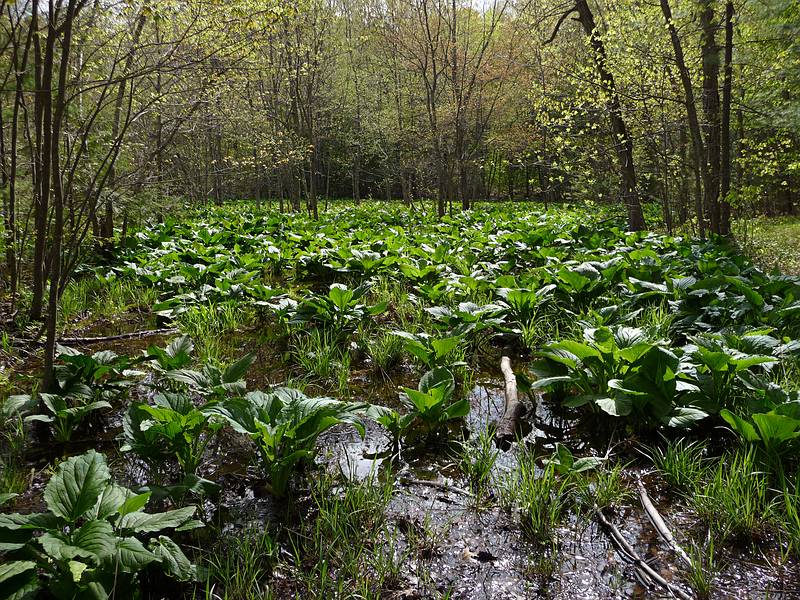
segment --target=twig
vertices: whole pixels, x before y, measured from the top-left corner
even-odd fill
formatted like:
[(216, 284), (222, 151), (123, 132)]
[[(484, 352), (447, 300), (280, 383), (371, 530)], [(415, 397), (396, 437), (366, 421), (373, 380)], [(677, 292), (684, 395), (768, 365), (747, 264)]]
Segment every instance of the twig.
[(595, 515), (600, 523), (609, 531), (611, 538), (622, 558), (636, 567), (642, 575), (650, 581), (660, 586), (675, 596), (683, 600), (692, 600), (692, 597), (676, 586), (668, 582), (645, 561), (640, 557), (629, 543), (622, 535), (618, 528), (608, 521), (600, 509), (595, 504), (594, 511)]
[(403, 477), (399, 480), (403, 483), (411, 485), (418, 485), (432, 487), (458, 493), (469, 497), (473, 497), (472, 493), (462, 488), (443, 482), (436, 480), (423, 480)]
[(687, 554), (678, 544), (669, 530), (660, 514), (653, 504), (640, 477), (637, 477), (637, 487), (642, 505), (650, 521), (662, 539), (687, 566), (691, 566), (691, 560)]

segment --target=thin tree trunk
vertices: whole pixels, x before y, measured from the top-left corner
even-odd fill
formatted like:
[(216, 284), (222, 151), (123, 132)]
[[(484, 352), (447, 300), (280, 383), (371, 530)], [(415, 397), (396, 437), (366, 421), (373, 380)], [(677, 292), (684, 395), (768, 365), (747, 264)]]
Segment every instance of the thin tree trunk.
[[(50, 152), (53, 195), (54, 220), (51, 246), (52, 260), (45, 342), (43, 378), (43, 390), (50, 391), (55, 387), (55, 379), (53, 367), (57, 334), (58, 307), (61, 285), (61, 252), (64, 223), (64, 193), (60, 169), (60, 134), (67, 107), (66, 86), (70, 56), (73, 23), (81, 6), (77, 0), (69, 0), (63, 26), (63, 36), (61, 44), (61, 54), (56, 101), (51, 124), (52, 134)], [(56, 24), (51, 20), (50, 27), (55, 28)], [(53, 35), (58, 35), (54, 30)]]
[(708, 175), (704, 191), (704, 204), (710, 216), (712, 232), (721, 234), (719, 197), (720, 191), (720, 161), (721, 157), (720, 132), (719, 57), (719, 48), (715, 40), (716, 26), (714, 15), (714, 0), (701, 0), (700, 22), (702, 31), (703, 106), (705, 115), (705, 130), (706, 160)]
[(34, 177), (34, 188), (37, 199), (35, 206), (35, 236), (32, 280), (32, 297), (30, 315), (31, 320), (42, 320), (45, 284), (47, 278), (46, 257), (45, 252), (48, 235), (50, 183), (50, 150), (52, 135), (50, 124), (52, 120), (52, 75), (55, 38), (55, 25), (51, 23), (55, 15), (51, 7), (49, 18), (51, 22), (46, 28), (45, 47), (44, 56), (41, 51), (40, 36), (38, 32), (38, 1), (34, 0), (31, 26), (34, 30), (35, 70), (35, 121), (36, 139)]
[[(704, 188), (710, 188), (712, 183), (709, 177), (709, 171), (706, 167), (705, 154), (705, 149), (701, 132), (690, 74), (685, 61), (682, 45), (675, 26), (668, 0), (659, 0), (670, 35), (676, 62), (684, 92), (689, 130), (693, 145), (697, 177), (702, 180)], [(701, 237), (705, 235), (705, 222), (702, 207), (697, 207), (699, 233)]]
[(724, 73), (723, 79), (722, 96), (721, 131), (720, 139), (721, 147), (720, 198), (721, 209), (720, 222), (720, 235), (730, 235), (730, 205), (728, 195), (730, 190), (731, 172), (731, 146), (730, 127), (732, 84), (733, 23), (734, 7), (732, 0), (726, 1), (725, 30)]
[(606, 49), (597, 29), (593, 15), (586, 0), (577, 0), (576, 7), (580, 21), (591, 43), (595, 65), (606, 97), (606, 106), (610, 116), (615, 149), (621, 174), (621, 194), (628, 213), (628, 222), (630, 230), (644, 230), (646, 226), (636, 186), (636, 175), (633, 154), (633, 143), (622, 115), (622, 107), (613, 76), (609, 69)]

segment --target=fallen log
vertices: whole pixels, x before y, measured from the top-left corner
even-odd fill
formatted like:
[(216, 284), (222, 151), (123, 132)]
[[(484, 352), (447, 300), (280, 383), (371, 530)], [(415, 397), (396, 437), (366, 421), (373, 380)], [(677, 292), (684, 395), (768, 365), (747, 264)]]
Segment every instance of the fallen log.
[(685, 600), (691, 600), (692, 597), (681, 589), (665, 579), (648, 564), (645, 560), (640, 557), (624, 537), (616, 526), (611, 523), (605, 516), (599, 508), (595, 505), (594, 510), (594, 514), (603, 527), (608, 530), (611, 539), (622, 559), (629, 563), (634, 565), (644, 580), (660, 586), (673, 596)]
[(180, 330), (173, 328), (149, 330), (106, 336), (96, 337), (86, 337), (64, 338), (57, 340), (61, 344), (87, 344), (102, 343), (123, 340), (138, 339), (161, 335), (168, 335), (178, 333)]
[(650, 521), (662, 539), (671, 549), (687, 566), (691, 566), (691, 560), (687, 553), (680, 547), (658, 511), (653, 504), (647, 493), (646, 489), (640, 477), (636, 479), (641, 503)]
[(504, 412), (497, 425), (495, 436), (496, 445), (506, 447), (515, 440), (520, 419), (526, 414), (527, 410), (524, 404), (519, 399), (518, 394), (516, 377), (513, 372), (510, 358), (502, 355), (500, 367), (504, 377), (505, 383), (504, 393), (505, 399), (505, 407)]

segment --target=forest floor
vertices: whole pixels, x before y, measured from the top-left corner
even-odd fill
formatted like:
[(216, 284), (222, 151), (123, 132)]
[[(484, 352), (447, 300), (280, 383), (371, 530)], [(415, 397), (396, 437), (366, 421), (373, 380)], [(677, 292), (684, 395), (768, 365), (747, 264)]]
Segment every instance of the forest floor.
[[(0, 492), (18, 493), (3, 509), (26, 514), (50, 508), (44, 489), (67, 455), (78, 461), (89, 447), (106, 454), (111, 478), (136, 492), (152, 493), (147, 512), (196, 505), (204, 527), (169, 534), (199, 566), (196, 583), (167, 584), (154, 565), (140, 577), (144, 598), (470, 599), (674, 597), (800, 597), (800, 476), (797, 459), (800, 409), (800, 278), (769, 277), (756, 269), (731, 245), (626, 231), (617, 221), (582, 211), (537, 212), (530, 207), (504, 207), (443, 219), (380, 207), (336, 208), (316, 223), (303, 215), (279, 215), (238, 206), (217, 208), (137, 232), (136, 244), (69, 285), (62, 300), (60, 324), (77, 353), (62, 350), (63, 400), (74, 407), (48, 420), (57, 440), (44, 444), (6, 409), (4, 395), (35, 391), (39, 349), (8, 336), (0, 351), (7, 378), (0, 387)], [(495, 437), (507, 403), (500, 357), (509, 356), (527, 413), (510, 444)], [(92, 338), (163, 329), (169, 332), (145, 338), (85, 341)], [(147, 529), (138, 534), (153, 551), (164, 552), (163, 538), (146, 540)], [(78, 588), (104, 572), (101, 564), (74, 582)], [(264, 409), (279, 403), (298, 411)]]

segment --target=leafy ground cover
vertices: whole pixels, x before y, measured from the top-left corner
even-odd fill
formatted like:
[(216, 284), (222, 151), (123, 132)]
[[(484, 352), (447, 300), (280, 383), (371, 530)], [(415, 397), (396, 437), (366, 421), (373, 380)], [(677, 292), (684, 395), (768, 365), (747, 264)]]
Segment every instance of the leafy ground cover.
[[(122, 597), (134, 588), (147, 597), (265, 598), (434, 598), (599, 597), (654, 593), (703, 596), (797, 594), (800, 528), (798, 455), (800, 416), (800, 278), (763, 272), (731, 246), (718, 241), (626, 232), (617, 217), (574, 210), (539, 212), (526, 205), (495, 206), (440, 220), (399, 207), (340, 207), (317, 222), (302, 215), (279, 215), (241, 204), (213, 209), (136, 232), (118, 254), (102, 264), (87, 265), (65, 292), (61, 323), (65, 338), (79, 341), (60, 349), (57, 389), (45, 395), (29, 383), (37, 355), (21, 341), (5, 337), (4, 353), (12, 368), (2, 389), (3, 448), (0, 582), (13, 598), (43, 587), (59, 597)], [(528, 411), (510, 448), (494, 442), (494, 425), (504, 413), (500, 356), (510, 357)], [(143, 339), (108, 339), (100, 350), (90, 338), (156, 328), (170, 331)], [(653, 509), (665, 515), (670, 535), (654, 525)], [(661, 572), (662, 583), (647, 574), (644, 558)], [(615, 546), (615, 527), (630, 546)]]

